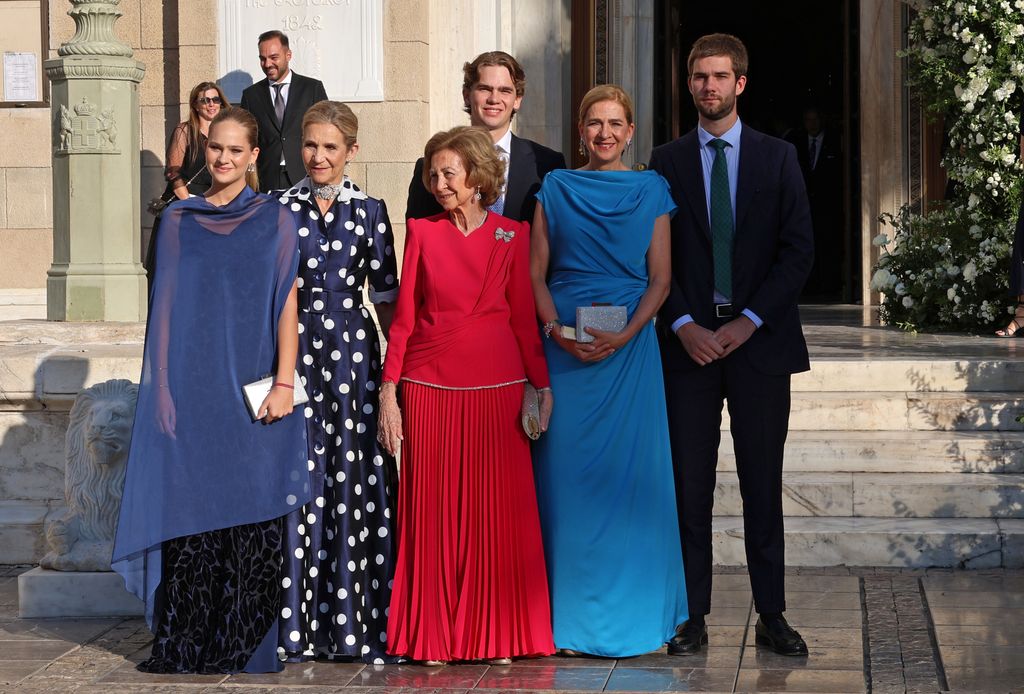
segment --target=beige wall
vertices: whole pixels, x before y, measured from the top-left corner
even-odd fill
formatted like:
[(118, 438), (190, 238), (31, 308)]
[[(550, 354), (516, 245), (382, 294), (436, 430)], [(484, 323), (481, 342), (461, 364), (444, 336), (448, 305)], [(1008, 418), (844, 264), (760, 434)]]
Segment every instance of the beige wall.
[[(135, 58), (146, 65), (146, 75), (140, 87), (141, 161), (141, 191), (125, 191), (125, 196), (138, 196), (144, 202), (164, 191), (162, 171), (167, 137), (177, 122), (185, 116), (189, 89), (199, 81), (217, 78), (216, 0), (181, 0), (165, 3), (158, 0), (121, 0), (122, 18), (115, 24), (118, 37), (133, 49)], [(360, 153), (349, 174), (371, 195), (387, 200), (397, 236), (404, 239), (404, 206), (413, 166), (429, 133), (429, 36), (430, 0), (385, 0), (384, 40), (385, 102), (352, 104), (360, 120)], [(0, 109), (0, 288), (43, 288), (52, 258), (51, 128), (49, 108)], [(56, 57), (56, 49), (74, 35), (74, 23), (67, 14), (70, 4), (67, 0), (50, 0), (50, 57)], [(143, 239), (139, 242), (143, 248), (152, 220), (142, 204)]]

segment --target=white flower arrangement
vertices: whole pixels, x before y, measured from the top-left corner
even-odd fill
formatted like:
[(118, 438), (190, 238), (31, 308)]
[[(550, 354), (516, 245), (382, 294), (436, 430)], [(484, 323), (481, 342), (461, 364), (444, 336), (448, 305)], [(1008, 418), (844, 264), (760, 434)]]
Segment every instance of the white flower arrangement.
[(872, 242), (882, 250), (871, 283), (872, 290), (883, 293), (882, 318), (888, 322), (912, 329), (988, 331), (995, 321), (1005, 321), (1010, 256), (1021, 191), (1022, 168), (1019, 156), (1020, 121), (1024, 98), (1024, 0), (990, 0), (985, 2), (954, 0), (906, 0), (917, 11), (909, 29), (908, 72), (910, 85), (922, 93), (931, 113), (943, 119), (949, 140), (943, 164), (950, 178), (956, 182), (956, 197), (928, 215), (914, 215), (906, 208), (893, 215), (883, 215), (881, 222), (892, 226), (891, 232), (877, 234)]

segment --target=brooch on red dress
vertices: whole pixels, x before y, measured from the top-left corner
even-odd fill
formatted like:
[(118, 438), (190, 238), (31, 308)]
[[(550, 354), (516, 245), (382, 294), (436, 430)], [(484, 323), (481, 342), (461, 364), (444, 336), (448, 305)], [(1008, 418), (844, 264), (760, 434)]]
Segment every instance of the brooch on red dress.
[(498, 227), (495, 232), (495, 240), (502, 240), (507, 243), (511, 242), (515, 235), (515, 231), (506, 231)]

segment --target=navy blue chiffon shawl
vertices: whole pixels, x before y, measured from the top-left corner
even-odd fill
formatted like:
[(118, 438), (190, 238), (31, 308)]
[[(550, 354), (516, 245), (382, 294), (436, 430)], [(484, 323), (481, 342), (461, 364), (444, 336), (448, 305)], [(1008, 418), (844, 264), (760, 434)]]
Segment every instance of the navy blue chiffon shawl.
[[(271, 425), (251, 421), (240, 387), (274, 371), (278, 320), (298, 271), (297, 230), (292, 215), (275, 200), (247, 188), (229, 204), (219, 208), (198, 197), (175, 203), (164, 212), (158, 241), (156, 281), (152, 289), (140, 388), (127, 468), (126, 480), (113, 555), (113, 568), (124, 577), (127, 588), (145, 602), (147, 621), (153, 626), (153, 597), (161, 578), (161, 543), (173, 538), (278, 518), (303, 505), (310, 497), (304, 423), (300, 410)], [(169, 394), (176, 418), (173, 437), (162, 432), (156, 420), (161, 399)]]

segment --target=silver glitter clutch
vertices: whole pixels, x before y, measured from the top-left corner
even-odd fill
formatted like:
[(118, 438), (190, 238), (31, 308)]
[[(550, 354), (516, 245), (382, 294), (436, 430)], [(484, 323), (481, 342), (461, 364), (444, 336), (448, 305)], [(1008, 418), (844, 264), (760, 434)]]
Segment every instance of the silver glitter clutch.
[(586, 332), (586, 327), (609, 332), (619, 332), (625, 329), (627, 322), (627, 310), (625, 306), (586, 306), (576, 308), (576, 321), (575, 338), (577, 342), (584, 343), (594, 342), (595, 337)]

